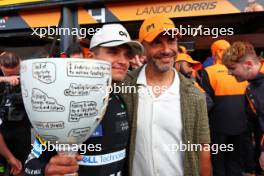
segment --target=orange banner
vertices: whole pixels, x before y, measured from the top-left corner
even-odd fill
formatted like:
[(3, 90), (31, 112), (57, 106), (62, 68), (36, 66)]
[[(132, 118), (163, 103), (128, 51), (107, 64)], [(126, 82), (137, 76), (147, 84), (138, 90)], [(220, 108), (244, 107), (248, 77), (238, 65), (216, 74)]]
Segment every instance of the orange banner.
[(59, 22), (60, 16), (60, 9), (49, 9), (51, 10), (46, 10), (30, 11), (20, 12), (19, 14), (22, 19), (29, 25), (27, 26), (34, 27), (40, 27), (53, 26), (57, 26)]
[[(264, 11), (264, 0), (257, 0), (253, 2), (248, 2), (248, 0), (239, 0), (241, 1), (233, 0), (196, 0), (164, 1), (160, 1), (148, 0), (137, 3), (133, 2), (127, 3), (128, 2), (108, 4), (106, 6), (97, 8), (89, 8), (89, 6), (78, 7), (78, 21), (81, 25), (85, 24), (106, 23), (111, 22), (130, 21), (143, 20), (149, 16), (158, 15), (163, 15), (172, 18), (183, 17), (228, 14), (249, 12), (260, 11)], [(33, 27), (41, 27), (54, 26), (58, 25), (59, 20), (60, 16), (60, 7), (55, 9), (34, 10), (22, 11), (18, 12), (18, 14), (22, 20), (19, 28), (24, 28), (24, 26)], [(55, 1), (37, 0), (19, 0), (13, 1), (9, 0), (3, 1), (0, 0), (0, 7), (4, 4), (10, 4), (13, 2), (14, 4), (21, 3), (37, 2), (42, 3), (46, 2), (55, 3)], [(0, 15), (0, 29), (11, 29), (13, 25), (7, 25), (6, 21), (15, 21), (14, 16), (9, 18), (14, 20), (6, 20), (5, 16), (1, 17)], [(22, 24), (24, 20), (26, 24)], [(4, 26), (10, 26), (9, 28)]]
[(221, 0), (215, 1), (217, 0), (199, 1), (188, 1), (183, 1), (159, 2), (155, 2), (136, 4), (126, 4), (126, 6), (121, 4), (117, 5), (111, 5), (107, 7), (120, 21), (142, 20), (150, 16), (157, 15), (163, 15), (169, 17), (179, 17), (196, 16), (213, 15), (233, 13), (238, 13), (241, 11), (228, 1), (226, 0)]

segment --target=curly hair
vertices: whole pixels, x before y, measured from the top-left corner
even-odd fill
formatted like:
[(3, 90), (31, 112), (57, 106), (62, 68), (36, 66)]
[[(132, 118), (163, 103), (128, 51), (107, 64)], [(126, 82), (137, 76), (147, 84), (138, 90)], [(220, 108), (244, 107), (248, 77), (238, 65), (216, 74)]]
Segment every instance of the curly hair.
[(232, 44), (232, 46), (226, 49), (223, 54), (223, 58), (222, 63), (227, 66), (234, 65), (232, 64), (243, 62), (246, 58), (250, 57), (254, 60), (258, 60), (258, 58), (253, 45), (251, 43), (247, 42), (237, 41)]

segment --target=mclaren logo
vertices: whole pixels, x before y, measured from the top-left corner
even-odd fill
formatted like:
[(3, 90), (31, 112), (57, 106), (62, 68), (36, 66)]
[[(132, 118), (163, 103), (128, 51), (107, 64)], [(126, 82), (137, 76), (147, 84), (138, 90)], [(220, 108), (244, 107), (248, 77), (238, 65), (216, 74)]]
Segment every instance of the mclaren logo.
[(153, 23), (151, 24), (146, 27), (146, 31), (149, 32), (149, 30), (150, 30), (155, 28), (155, 24)]

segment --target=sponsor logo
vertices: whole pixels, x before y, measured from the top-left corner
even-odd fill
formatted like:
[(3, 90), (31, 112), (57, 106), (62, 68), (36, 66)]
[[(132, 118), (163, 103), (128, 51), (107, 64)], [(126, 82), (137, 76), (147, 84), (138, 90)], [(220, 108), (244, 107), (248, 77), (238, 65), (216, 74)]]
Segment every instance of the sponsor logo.
[(123, 160), (126, 156), (126, 149), (125, 149), (115, 152), (102, 155), (82, 155), (83, 157), (82, 161), (78, 161), (79, 165), (92, 166), (99, 166), (108, 164)]
[(41, 169), (33, 169), (25, 168), (25, 173), (29, 175), (40, 175), (41, 173)]

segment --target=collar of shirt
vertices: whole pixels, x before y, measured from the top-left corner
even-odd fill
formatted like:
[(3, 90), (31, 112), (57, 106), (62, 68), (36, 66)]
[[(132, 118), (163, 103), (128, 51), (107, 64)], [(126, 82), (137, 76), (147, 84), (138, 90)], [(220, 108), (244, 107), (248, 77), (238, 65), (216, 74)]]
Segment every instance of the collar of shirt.
[(263, 63), (257, 76), (253, 79), (248, 82), (255, 83), (262, 82), (264, 78), (264, 63)]
[[(173, 67), (174, 73), (175, 71), (174, 78), (172, 85), (167, 89), (165, 87), (165, 92), (170, 94), (179, 95), (179, 86), (180, 82), (179, 80), (179, 76), (176, 70)], [(145, 69), (146, 71), (146, 65), (148, 64), (145, 64), (141, 70), (137, 79), (137, 84), (145, 87), (148, 87), (146, 78), (146, 74)]]

